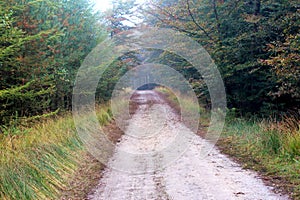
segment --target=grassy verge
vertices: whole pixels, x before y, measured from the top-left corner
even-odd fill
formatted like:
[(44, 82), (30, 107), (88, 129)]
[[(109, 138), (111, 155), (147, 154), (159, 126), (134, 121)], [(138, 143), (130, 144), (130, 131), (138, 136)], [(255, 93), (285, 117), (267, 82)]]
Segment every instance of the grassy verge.
[[(92, 171), (99, 170), (103, 167), (92, 158), (86, 151), (77, 137), (71, 113), (66, 113), (62, 116), (58, 116), (36, 123), (29, 128), (16, 127), (7, 129), (0, 135), (0, 199), (58, 199), (62, 196), (69, 196), (73, 194), (66, 195), (66, 191), (70, 191), (70, 186), (79, 182), (74, 178), (79, 170), (88, 169), (87, 164)], [(111, 116), (108, 107), (98, 109), (98, 116), (101, 124), (106, 124), (111, 120)], [(80, 196), (78, 193), (74, 196)], [(85, 173), (81, 173), (83, 177)]]
[[(289, 118), (277, 123), (263, 120), (255, 120), (239, 119), (234, 117), (234, 112), (230, 111), (228, 113), (224, 129), (217, 143), (217, 145), (222, 152), (231, 156), (245, 168), (257, 171), (262, 175), (262, 179), (269, 185), (274, 187), (276, 191), (287, 194), (293, 199), (300, 199), (300, 130), (299, 121), (295, 119)], [(180, 113), (180, 107), (177, 99), (175, 95), (165, 88), (157, 88), (158, 91), (165, 95), (171, 105)], [(208, 126), (210, 121), (209, 119), (210, 115), (203, 110), (200, 110), (200, 128), (199, 135), (203, 135), (203, 129)], [(193, 109), (193, 105), (190, 103), (188, 98), (180, 97), (185, 100), (184, 105)]]
[(221, 151), (234, 157), (246, 168), (252, 169), (260, 172), (267, 184), (275, 187), (277, 191), (288, 194), (292, 199), (300, 199), (300, 133), (299, 128), (282, 129), (281, 127), (285, 125), (285, 123), (273, 123), (262, 121), (252, 121), (240, 119), (227, 120), (225, 128), (218, 143), (218, 145)]

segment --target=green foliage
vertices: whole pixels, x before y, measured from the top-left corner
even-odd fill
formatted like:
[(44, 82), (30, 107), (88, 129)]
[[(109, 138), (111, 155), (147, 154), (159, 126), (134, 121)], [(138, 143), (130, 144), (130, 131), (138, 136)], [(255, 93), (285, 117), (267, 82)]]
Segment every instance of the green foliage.
[[(156, 0), (145, 9), (148, 23), (156, 26), (171, 28), (184, 33), (203, 45), (210, 54), (216, 63), (224, 79), (228, 100), (228, 104), (230, 108), (236, 108), (239, 114), (244, 116), (248, 113), (255, 114), (259, 116), (279, 115), (289, 109), (296, 110), (299, 103), (299, 82), (300, 78), (299, 69), (299, 29), (300, 25), (298, 1), (294, 0), (290, 1), (254, 1), (250, 0), (242, 1), (238, 1), (198, 0), (194, 1), (188, 0), (178, 0), (167, 2), (163, 0)], [(194, 77), (194, 71), (189, 68), (183, 67), (188, 65), (169, 54), (164, 58), (173, 61), (177, 59), (177, 63), (171, 62), (173, 67), (181, 68), (181, 72), (190, 79), (194, 85), (199, 97), (209, 100), (209, 97), (207, 89), (199, 77)]]
[[(0, 123), (7, 124), (11, 121), (16, 120), (16, 118), (23, 116), (28, 116), (37, 115), (37, 114), (47, 110), (49, 108), (51, 96), (55, 90), (54, 86), (50, 83), (44, 82), (31, 81), (22, 86), (20, 86), (8, 89), (0, 90)], [(39, 103), (32, 103), (37, 102)]]
[(300, 103), (300, 67), (299, 69), (300, 63), (300, 33), (296, 33), (293, 35), (287, 35), (283, 41), (275, 41), (268, 45), (268, 51), (273, 55), (267, 59), (262, 61), (263, 64), (271, 66), (275, 72), (276, 82), (276, 89), (269, 93), (272, 98), (277, 100), (285, 101), (285, 103), (289, 103), (290, 105), (295, 106)]
[(69, 109), (71, 105), (72, 86), (75, 79), (76, 73), (86, 55), (104, 38), (104, 29), (99, 23), (99, 14), (94, 12), (88, 0), (72, 1), (54, 0), (56, 1), (42, 0), (14, 0), (10, 1), (1, 1), (0, 12), (0, 101), (0, 123), (7, 124), (17, 116), (22, 117), (27, 116), (42, 115), (46, 112), (52, 112), (59, 108), (64, 109)]

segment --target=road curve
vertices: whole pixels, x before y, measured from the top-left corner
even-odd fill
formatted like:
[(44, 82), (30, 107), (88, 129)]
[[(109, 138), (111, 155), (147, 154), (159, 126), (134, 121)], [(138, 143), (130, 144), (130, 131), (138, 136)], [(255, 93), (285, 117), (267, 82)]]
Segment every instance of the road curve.
[[(233, 200), (237, 199), (242, 200), (281, 200), (289, 198), (272, 192), (272, 188), (265, 186), (256, 173), (242, 169), (240, 166), (221, 153), (209, 143), (197, 136), (193, 134), (179, 121), (177, 116), (159, 95), (153, 91), (138, 91), (133, 100), (137, 102), (139, 106), (136, 112), (130, 120), (125, 133), (116, 147), (115, 152), (103, 173), (103, 177), (98, 185), (89, 197), (89, 199), (98, 200), (129, 200), (133, 199), (142, 200), (146, 199), (181, 200)], [(165, 146), (171, 146), (174, 144), (174, 152), (164, 152)], [(210, 149), (203, 158), (203, 153), (205, 149)], [(180, 140), (176, 139), (175, 135), (180, 135)], [(180, 144), (186, 142), (184, 146)]]

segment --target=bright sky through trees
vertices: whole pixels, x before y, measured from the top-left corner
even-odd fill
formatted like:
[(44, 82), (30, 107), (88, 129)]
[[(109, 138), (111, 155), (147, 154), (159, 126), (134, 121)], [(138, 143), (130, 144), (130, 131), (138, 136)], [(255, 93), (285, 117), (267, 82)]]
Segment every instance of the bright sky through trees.
[(96, 10), (105, 11), (110, 8), (111, 8), (112, 4), (111, 6), (111, 1), (109, 0), (94, 0), (95, 4), (95, 8)]
[[(111, 0), (93, 0), (95, 3), (95, 8), (96, 10), (105, 11), (112, 7)], [(137, 3), (141, 4), (145, 2), (147, 0), (136, 0)], [(125, 1), (127, 0), (122, 0)]]

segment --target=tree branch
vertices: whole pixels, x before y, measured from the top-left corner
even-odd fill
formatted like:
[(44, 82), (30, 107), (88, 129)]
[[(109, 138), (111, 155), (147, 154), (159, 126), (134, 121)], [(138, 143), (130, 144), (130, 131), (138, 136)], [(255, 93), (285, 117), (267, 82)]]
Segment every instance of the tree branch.
[(215, 18), (217, 22), (217, 29), (218, 33), (219, 41), (221, 41), (221, 27), (219, 17), (218, 10), (217, 12), (216, 0), (212, 0), (212, 4), (215, 17)]
[(156, 18), (158, 20), (165, 24), (166, 24), (171, 28), (173, 28), (179, 31), (195, 36), (198, 36), (198, 34), (184, 29), (177, 26), (172, 25), (168, 23), (163, 19), (157, 15), (146, 10), (143, 11), (145, 12)]
[(193, 22), (200, 30), (204, 32), (204, 33), (210, 40), (214, 41), (214, 40), (206, 31), (203, 27), (199, 25), (199, 24), (195, 19), (191, 11), (190, 7), (189, 0), (186, 0), (187, 6), (188, 11), (191, 18)]

